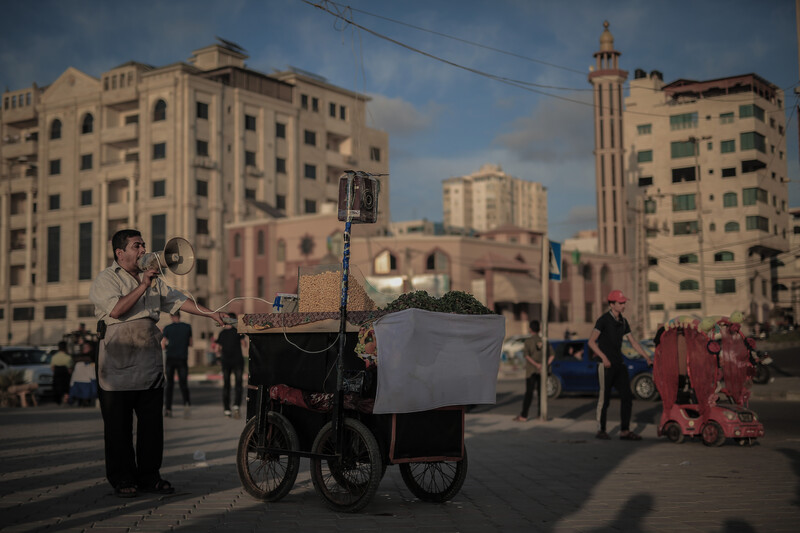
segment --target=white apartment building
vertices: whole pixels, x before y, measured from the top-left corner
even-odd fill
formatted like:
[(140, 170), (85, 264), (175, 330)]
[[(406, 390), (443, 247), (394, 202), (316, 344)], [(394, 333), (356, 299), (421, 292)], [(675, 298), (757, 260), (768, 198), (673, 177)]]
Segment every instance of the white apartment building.
[(479, 171), (465, 176), (453, 177), (443, 180), (443, 211), (445, 227), (481, 231), (488, 231), (506, 225), (512, 225), (538, 232), (547, 231), (547, 190), (542, 184), (513, 177), (505, 173), (499, 165), (486, 164)]
[[(108, 70), (98, 79), (70, 67), (53, 83), (4, 92), (0, 109), (0, 249), (10, 251), (0, 255), (0, 343), (49, 345), (82, 322), (94, 328), (94, 310), (87, 297), (94, 276), (112, 261), (109, 240), (115, 231), (130, 226), (141, 230), (150, 251), (161, 249), (170, 237), (181, 236), (195, 244), (195, 269), (180, 278), (167, 274), (167, 280), (214, 309), (228, 302), (224, 224), (266, 217), (276, 218), (334, 211), (338, 198), (338, 178), (347, 169), (388, 174), (388, 135), (365, 126), (367, 97), (327, 83), (324, 79), (295, 70), (269, 76), (246, 68), (244, 51), (226, 42), (196, 50), (188, 61), (159, 67), (130, 62)], [(388, 176), (381, 176), (380, 221), (369, 230), (384, 235), (389, 219)], [(195, 318), (195, 340), (204, 338), (213, 330), (211, 322)]]
[(749, 321), (767, 322), (777, 300), (779, 255), (789, 250), (789, 229), (784, 94), (779, 88), (755, 74), (700, 81), (681, 79), (665, 84), (660, 73), (637, 70), (625, 100), (624, 125), (626, 211), (628, 222), (628, 250), (634, 250), (638, 274), (648, 283), (644, 295), (649, 313), (646, 329), (652, 331), (664, 320), (679, 315), (729, 315), (736, 310), (745, 312)]

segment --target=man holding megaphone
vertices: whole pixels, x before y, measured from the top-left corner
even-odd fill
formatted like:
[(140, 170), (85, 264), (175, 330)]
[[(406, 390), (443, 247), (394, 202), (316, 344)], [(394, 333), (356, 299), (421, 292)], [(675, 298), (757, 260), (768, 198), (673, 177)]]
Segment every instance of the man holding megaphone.
[[(117, 496), (127, 498), (136, 496), (140, 491), (167, 494), (174, 492), (172, 485), (160, 477), (163, 452), (163, 423), (164, 379), (161, 345), (162, 334), (157, 325), (161, 312), (173, 313), (179, 310), (191, 314), (209, 317), (222, 326), (226, 313), (215, 312), (190, 300), (181, 292), (169, 286), (160, 278), (157, 264), (140, 264), (146, 248), (140, 232), (131, 228), (116, 232), (111, 241), (115, 262), (99, 274), (92, 284), (89, 295), (99, 319), (98, 390), (104, 426), (106, 475)], [(133, 443), (133, 415), (135, 411), (137, 420), (137, 435), (135, 451)]]

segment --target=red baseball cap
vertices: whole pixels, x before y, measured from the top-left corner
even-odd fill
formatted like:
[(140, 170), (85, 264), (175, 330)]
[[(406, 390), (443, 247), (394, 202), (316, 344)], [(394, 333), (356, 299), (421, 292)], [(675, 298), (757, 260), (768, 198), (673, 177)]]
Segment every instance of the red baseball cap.
[(612, 302), (624, 303), (629, 300), (626, 298), (621, 290), (613, 290), (608, 294), (607, 301)]

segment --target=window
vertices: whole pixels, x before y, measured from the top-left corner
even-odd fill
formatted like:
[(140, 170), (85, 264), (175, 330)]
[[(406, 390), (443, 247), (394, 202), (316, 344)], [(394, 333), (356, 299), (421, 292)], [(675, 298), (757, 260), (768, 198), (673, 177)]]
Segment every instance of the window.
[(301, 108), (305, 110), (308, 110), (308, 95), (305, 94), (301, 94)]
[(151, 216), (151, 242), (150, 246), (153, 251), (163, 250), (166, 243), (166, 214), (156, 214)]
[(680, 302), (676, 304), (676, 310), (686, 310), (701, 309), (701, 302)]
[(196, 218), (196, 234), (203, 234), (208, 235), (209, 233), (208, 219)]
[(313, 131), (308, 130), (304, 130), (304, 144), (312, 146), (316, 146), (316, 133)]
[(695, 210), (695, 193), (690, 194), (678, 195), (673, 196), (672, 200), (673, 210), (674, 212), (683, 211), (690, 211)]
[(329, 103), (329, 113), (330, 117), (335, 118), (336, 116), (336, 104), (334, 103)]
[(724, 228), (725, 232), (739, 232), (740, 230), (740, 226), (738, 222), (732, 221), (726, 223)]
[(652, 199), (646, 199), (644, 202), (644, 212), (647, 214), (651, 214), (656, 213), (656, 201)]
[(82, 120), (81, 131), (82, 134), (89, 134), (93, 132), (93, 117), (91, 113), (87, 113)]
[(381, 151), (379, 147), (370, 147), (370, 160), (378, 162), (381, 161)]
[(152, 197), (165, 197), (166, 182), (165, 180), (156, 180), (152, 182)]
[(79, 249), (78, 266), (78, 280), (91, 280), (94, 274), (92, 266), (93, 244), (92, 232), (93, 226), (93, 222), (83, 222), (79, 224), (79, 234), (78, 245)]
[(723, 168), (722, 171), (722, 176), (723, 178), (730, 177), (735, 177), (736, 175), (736, 169), (737, 168), (734, 167), (730, 168)]
[[(208, 275), (208, 259), (196, 259), (196, 271), (198, 275)], [(200, 303), (199, 300), (198, 298), (198, 303)]]
[(285, 174), (286, 172), (286, 160), (282, 158), (276, 158), (276, 173), (280, 173)]
[(15, 307), (12, 312), (12, 316), (14, 321), (34, 321), (34, 307)]
[(637, 162), (641, 163), (646, 162), (651, 162), (653, 161), (653, 157), (652, 150), (643, 150), (645, 151), (641, 151), (637, 152)]
[(52, 140), (61, 139), (61, 134), (62, 124), (59, 119), (55, 119), (51, 124), (50, 133), (50, 139)]
[(734, 121), (734, 114), (733, 112), (730, 112), (726, 113), (721, 113), (719, 116), (719, 120), (720, 124), (724, 124), (733, 123)]
[(658, 259), (654, 257), (650, 256), (648, 256), (648, 265), (651, 266), (657, 266), (658, 264)]
[(60, 208), (60, 196), (59, 194), (55, 194), (53, 195), (49, 195), (48, 201), (49, 209), (50, 210), (59, 210)]
[(698, 233), (698, 225), (697, 221), (688, 221), (684, 222), (673, 222), (673, 235), (693, 235)]
[(648, 292), (654, 293), (659, 291), (659, 284), (656, 282), (651, 282), (648, 282)]
[(714, 258), (715, 262), (730, 262), (734, 261), (734, 253), (727, 251), (723, 251), (721, 252), (715, 253)]
[(642, 125), (637, 125), (637, 131), (638, 135), (642, 135), (651, 134), (652, 132), (652, 128), (651, 124), (640, 124)]
[(696, 169), (693, 165), (692, 167), (688, 167), (678, 168), (672, 169), (672, 182), (674, 183), (694, 181), (696, 180)]
[(756, 187), (751, 188), (747, 188), (743, 189), (743, 205), (754, 205), (758, 202), (767, 203), (768, 201), (768, 194), (766, 190)]
[(740, 134), (740, 142), (741, 150), (749, 150), (754, 149), (766, 154), (766, 142), (764, 136), (756, 132), (744, 132)]
[(95, 317), (95, 311), (94, 304), (77, 304), (77, 313), (78, 317), (83, 318)]
[(316, 213), (316, 201), (307, 199), (304, 202), (304, 212), (307, 213), (311, 214), (312, 213)]
[(639, 177), (638, 180), (638, 186), (641, 187), (649, 186), (653, 184), (653, 178), (654, 177), (651, 176), (647, 177)]
[(315, 97), (312, 97), (312, 111), (315, 112), (319, 112), (319, 99)]
[(153, 109), (153, 122), (159, 122), (163, 120), (167, 120), (167, 103), (163, 100), (159, 100), (156, 105)]
[(757, 159), (753, 160), (745, 160), (741, 162), (742, 173), (748, 173), (755, 172), (766, 167), (766, 163), (763, 162)]
[(282, 239), (277, 240), (276, 253), (276, 258), (278, 262), (286, 262), (286, 242)]
[(251, 166), (255, 167), (256, 165), (256, 153), (252, 151), (245, 151), (245, 165), (247, 166)]
[(731, 153), (735, 152), (735, 140), (724, 140), (726, 141), (721, 141), (720, 145), (720, 149), (721, 153)]
[(209, 107), (207, 103), (197, 102), (196, 105), (196, 113), (198, 119), (208, 119), (208, 115)]
[(671, 158), (674, 159), (678, 158), (691, 157), (697, 155), (696, 143), (689, 141), (678, 141), (676, 142), (671, 142)]
[(765, 113), (763, 109), (758, 106), (754, 104), (749, 104), (747, 105), (741, 105), (739, 108), (739, 118), (745, 118), (754, 117), (758, 119), (763, 122), (765, 121)]
[(203, 140), (198, 139), (196, 142), (196, 154), (199, 156), (209, 156), (208, 142)]
[(715, 293), (717, 294), (736, 293), (736, 279), (719, 279), (715, 281)]
[(152, 160), (166, 159), (166, 143), (157, 143), (153, 144), (153, 151)]
[(697, 127), (698, 123), (698, 112), (691, 112), (693, 113), (688, 113), (670, 116), (670, 126), (671, 130), (679, 130)]
[(275, 207), (280, 210), (285, 210), (286, 208), (286, 196), (284, 195), (276, 195), (275, 198)]
[(265, 235), (263, 230), (259, 230), (257, 233), (256, 244), (257, 251), (257, 255), (264, 255), (265, 251)]
[(698, 261), (698, 256), (695, 254), (687, 254), (679, 256), (679, 264), (696, 264)]
[(265, 278), (262, 276), (258, 276), (256, 286), (256, 296), (259, 298), (263, 298), (266, 296), (265, 289)]
[(316, 165), (306, 164), (304, 166), (304, 177), (308, 179), (316, 179)]
[(56, 159), (54, 160), (50, 160), (49, 165), (49, 174), (52, 175), (59, 175), (61, 174), (60, 169), (60, 159)]
[(339, 106), (339, 118), (342, 120), (346, 120), (346, 107), (344, 106)]
[(659, 303), (655, 304), (650, 304), (649, 306), (649, 310), (652, 311), (663, 311), (665, 307), (663, 303)]
[(93, 163), (93, 158), (92, 154), (81, 154), (80, 170), (87, 170), (92, 169)]
[(93, 197), (93, 191), (90, 189), (80, 191), (80, 206), (88, 206), (92, 205)]
[(691, 279), (680, 281), (679, 286), (679, 290), (684, 291), (692, 291), (699, 290), (699, 281)]
[(738, 202), (737, 199), (737, 194), (732, 192), (728, 192), (723, 194), (723, 207), (737, 207)]
[(746, 216), (746, 230), (758, 230), (766, 232), (770, 231), (769, 230), (769, 223), (767, 217), (757, 216)]
[(286, 138), (286, 124), (278, 122), (274, 125), (276, 126), (275, 133), (276, 138)]
[(67, 305), (60, 305), (58, 306), (45, 306), (44, 311), (44, 317), (46, 320), (51, 319), (65, 319), (67, 314)]
[(60, 252), (60, 226), (51, 226), (47, 228), (47, 252), (46, 269), (47, 267), (46, 278), (48, 283), (60, 281), (60, 267), (61, 263)]
[(448, 268), (448, 256), (441, 251), (436, 251), (426, 257), (426, 269), (430, 271), (446, 271)]
[(233, 257), (237, 258), (241, 257), (242, 249), (242, 238), (240, 233), (236, 233), (234, 236), (233, 249)]
[(387, 250), (385, 250), (376, 256), (373, 263), (373, 267), (375, 274), (388, 274), (397, 269), (397, 264), (396, 257)]
[(198, 179), (196, 182), (196, 192), (197, 196), (202, 197), (208, 197), (208, 181)]
[(254, 116), (249, 115), (245, 114), (245, 129), (251, 131), (256, 131), (256, 117)]

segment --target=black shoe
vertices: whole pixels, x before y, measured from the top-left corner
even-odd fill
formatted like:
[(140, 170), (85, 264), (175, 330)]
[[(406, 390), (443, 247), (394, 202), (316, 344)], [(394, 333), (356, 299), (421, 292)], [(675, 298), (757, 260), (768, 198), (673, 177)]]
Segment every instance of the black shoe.
[(597, 439), (606, 440), (610, 440), (610, 436), (606, 432), (601, 430), (597, 432), (596, 437)]

